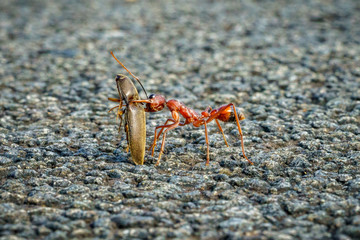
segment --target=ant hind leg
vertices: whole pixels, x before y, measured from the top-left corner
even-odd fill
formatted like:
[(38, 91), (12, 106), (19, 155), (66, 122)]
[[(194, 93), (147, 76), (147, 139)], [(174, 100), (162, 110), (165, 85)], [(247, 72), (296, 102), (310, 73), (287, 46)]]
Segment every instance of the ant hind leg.
[(231, 103), (232, 104), (228, 104), (231, 105), (233, 108), (236, 120), (237, 126), (238, 128), (241, 141), (242, 151), (243, 155), (248, 162), (252, 165), (254, 164), (253, 162), (246, 157), (244, 149), (244, 145), (243, 136), (241, 128), (239, 121), (239, 120), (236, 110), (235, 105)]
[(207, 148), (207, 157), (206, 166), (210, 165), (209, 164), (209, 147), (208, 134), (206, 121), (204, 121), (205, 133), (205, 137)]

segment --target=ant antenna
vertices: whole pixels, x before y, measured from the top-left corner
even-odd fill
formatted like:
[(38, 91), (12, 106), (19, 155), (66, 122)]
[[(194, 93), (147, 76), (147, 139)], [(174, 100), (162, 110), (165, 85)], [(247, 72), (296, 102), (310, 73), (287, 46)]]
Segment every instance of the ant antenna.
[(137, 81), (141, 86), (144, 91), (147, 98), (148, 98), (147, 92), (146, 91), (139, 79), (140, 78), (138, 78), (129, 71), (123, 64), (123, 63), (120, 62), (114, 55), (112, 51), (110, 52), (113, 57), (126, 71), (134, 78), (136, 79), (134, 80), (138, 80)]

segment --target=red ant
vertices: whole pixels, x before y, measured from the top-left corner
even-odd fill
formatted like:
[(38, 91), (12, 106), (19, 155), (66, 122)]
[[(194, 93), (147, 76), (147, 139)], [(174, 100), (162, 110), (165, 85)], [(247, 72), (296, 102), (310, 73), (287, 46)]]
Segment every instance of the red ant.
[[(205, 126), (205, 135), (207, 147), (207, 158), (206, 165), (209, 165), (209, 148), (207, 124), (213, 120), (215, 120), (219, 129), (223, 136), (226, 145), (229, 147), (222, 129), (218, 120), (225, 122), (232, 122), (236, 121), (240, 136), (243, 156), (253, 166), (253, 162), (246, 157), (244, 149), (243, 137), (239, 121), (245, 119), (244, 115), (241, 112), (238, 116), (234, 103), (227, 104), (213, 110), (210, 106), (200, 114), (192, 109), (187, 107), (182, 103), (177, 100), (173, 99), (166, 101), (165, 97), (161, 95), (151, 94), (147, 100), (133, 100), (133, 102), (142, 103), (146, 103), (145, 112), (154, 112), (161, 111), (166, 105), (172, 115), (172, 119), (167, 119), (164, 125), (157, 126), (155, 129), (154, 140), (152, 145), (149, 150), (152, 149), (152, 157), (153, 155), (156, 142), (163, 131), (163, 138), (159, 155), (156, 165), (158, 165), (164, 148), (166, 135), (167, 132), (179, 126), (184, 126), (192, 123), (196, 127)], [(185, 118), (185, 122), (181, 123), (179, 114)], [(158, 128), (161, 130), (157, 133)], [(232, 112), (231, 106), (234, 110)], [(171, 125), (167, 123), (172, 122)]]
[[(179, 126), (184, 126), (192, 123), (196, 127), (205, 126), (205, 135), (207, 147), (207, 158), (206, 165), (209, 165), (209, 146), (207, 124), (213, 120), (215, 120), (227, 146), (229, 147), (222, 129), (218, 120), (225, 122), (232, 122), (236, 121), (240, 136), (243, 156), (253, 166), (253, 162), (248, 159), (245, 154), (242, 132), (239, 121), (245, 119), (245, 116), (241, 113), (237, 114), (235, 106), (233, 103), (227, 104), (213, 110), (211, 107), (207, 107), (205, 111), (198, 113), (192, 109), (187, 107), (182, 103), (177, 100), (173, 99), (167, 101), (163, 95), (152, 94), (145, 100), (131, 100), (132, 103), (146, 103), (145, 112), (154, 112), (161, 111), (166, 105), (170, 112), (171, 112), (172, 118), (167, 119), (164, 125), (157, 126), (155, 129), (153, 145), (148, 150), (152, 149), (152, 157), (154, 154), (154, 150), (157, 141), (163, 132), (163, 138), (159, 155), (156, 165), (159, 165), (162, 153), (164, 149), (166, 134), (169, 131)], [(131, 75), (133, 75), (122, 63), (113, 56)], [(185, 122), (181, 123), (179, 114), (185, 118)], [(157, 133), (158, 128), (161, 130)], [(234, 110), (232, 112), (231, 106)], [(167, 123), (172, 122), (171, 125)]]

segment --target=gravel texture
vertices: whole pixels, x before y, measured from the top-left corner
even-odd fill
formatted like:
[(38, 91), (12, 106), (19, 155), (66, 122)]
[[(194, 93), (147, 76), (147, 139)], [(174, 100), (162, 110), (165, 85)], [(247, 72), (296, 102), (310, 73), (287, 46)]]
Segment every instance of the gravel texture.
[[(134, 238), (139, 239), (334, 239), (343, 240), (360, 238), (360, 1), (311, 1), (160, 1), (0, 1), (0, 203), (0, 239)], [(168, 99), (175, 98), (200, 111), (210, 105), (214, 108), (233, 101), (248, 118), (242, 122), (246, 154), (256, 164), (251, 167), (242, 156), (236, 124), (222, 124), (230, 146), (226, 147), (214, 123), (210, 124), (210, 166), (205, 167), (206, 153), (204, 129), (187, 126), (169, 132), (161, 165), (155, 168), (159, 145), (153, 158), (147, 154), (145, 166), (134, 166), (125, 150), (126, 145), (125, 134), (118, 134), (115, 114), (106, 111), (115, 104), (107, 101), (107, 97), (116, 97), (114, 77), (118, 73), (125, 73), (109, 54), (112, 49), (133, 73), (139, 76), (148, 92), (164, 94)], [(148, 147), (153, 139), (154, 127), (163, 123), (170, 115), (164, 112), (148, 114), (147, 125)]]

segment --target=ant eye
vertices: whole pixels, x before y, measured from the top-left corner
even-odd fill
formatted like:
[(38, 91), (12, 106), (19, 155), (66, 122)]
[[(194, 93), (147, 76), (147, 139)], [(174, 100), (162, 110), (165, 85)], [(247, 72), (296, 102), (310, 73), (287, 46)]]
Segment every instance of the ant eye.
[(149, 99), (151, 99), (155, 97), (155, 94), (151, 94), (149, 97)]

